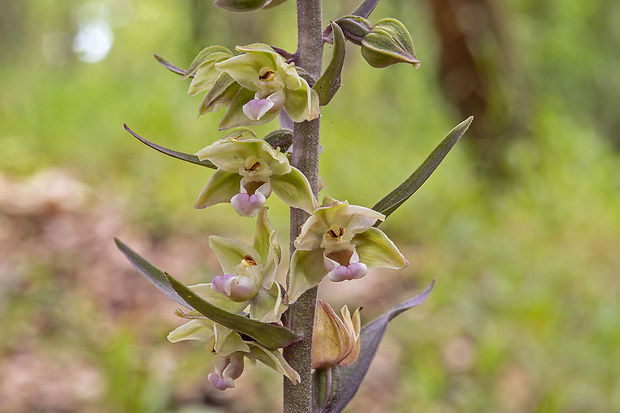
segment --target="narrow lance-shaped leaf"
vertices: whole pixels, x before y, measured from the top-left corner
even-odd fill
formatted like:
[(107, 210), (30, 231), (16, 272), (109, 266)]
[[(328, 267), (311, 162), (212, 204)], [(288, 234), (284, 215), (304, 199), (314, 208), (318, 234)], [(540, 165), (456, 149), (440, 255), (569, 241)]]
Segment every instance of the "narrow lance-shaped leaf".
[(217, 169), (217, 167), (211, 162), (207, 160), (201, 161), (197, 156), (169, 149), (166, 148), (151, 142), (140, 136), (134, 132), (124, 123), (124, 128), (132, 135), (137, 139), (146, 145), (162, 153), (172, 157), (178, 159), (195, 164), (213, 169)]
[(170, 284), (164, 272), (155, 267), (117, 238), (115, 238), (114, 241), (119, 249), (136, 269), (156, 287), (170, 298), (179, 304), (187, 307), (188, 305), (177, 293)]
[[(384, 214), (387, 217), (406, 201), (409, 197), (415, 193), (434, 171), (437, 167), (460, 138), (467, 130), (473, 120), (472, 116), (455, 127), (441, 142), (425, 160), (404, 182), (374, 205), (372, 209)], [(379, 226), (379, 222), (374, 226)]]
[[(163, 66), (172, 72), (178, 74), (182, 76), (184, 76), (186, 72), (185, 70), (171, 63), (162, 57), (156, 54), (154, 54), (154, 56), (158, 61)], [(188, 77), (194, 77), (194, 75), (193, 74)]]
[[(342, 411), (352, 399), (358, 390), (373, 360), (387, 328), (388, 323), (398, 315), (407, 310), (424, 302), (431, 292), (435, 283), (434, 279), (421, 293), (414, 297), (401, 303), (361, 329), (361, 348), (359, 356), (355, 363), (347, 367), (332, 367), (331, 390), (327, 400), (320, 409), (318, 413), (337, 413)], [(325, 377), (314, 377), (315, 383), (326, 383)], [(326, 375), (330, 373), (324, 369), (319, 369), (314, 374)]]
[(259, 322), (243, 316), (226, 312), (204, 300), (183, 284), (168, 274), (166, 274), (167, 279), (172, 287), (187, 304), (208, 318), (215, 322), (233, 330), (252, 337), (260, 343), (269, 348), (276, 348), (285, 347), (300, 339), (290, 330), (284, 327), (266, 323)]
[(312, 88), (316, 90), (319, 97), (319, 102), (321, 106), (327, 105), (331, 100), (341, 85), (341, 74), (344, 63), (346, 47), (344, 34), (339, 25), (334, 22), (331, 22), (334, 40), (333, 41), (334, 47), (332, 57), (328, 66), (320, 78)]
[(365, 0), (356, 10), (351, 13), (353, 15), (357, 15), (362, 17), (367, 18), (375, 8), (378, 3), (379, 0)]

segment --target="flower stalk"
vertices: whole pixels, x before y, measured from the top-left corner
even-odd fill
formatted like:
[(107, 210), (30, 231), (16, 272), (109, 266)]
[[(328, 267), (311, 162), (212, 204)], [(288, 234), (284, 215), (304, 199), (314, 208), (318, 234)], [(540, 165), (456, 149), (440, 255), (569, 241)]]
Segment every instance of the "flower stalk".
[[(302, 295), (296, 303), (290, 306), (286, 314), (289, 328), (299, 336), (302, 340), (284, 349), (283, 354), (286, 361), (299, 373), (301, 381), (294, 386), (289, 380), (284, 380), (284, 413), (312, 413), (312, 382), (311, 361), (312, 339), (317, 292), (317, 288), (312, 288)], [(297, 0), (298, 46), (296, 56), (300, 65), (316, 80), (321, 76), (323, 44), (322, 37), (322, 13), (320, 0)], [(307, 178), (315, 196), (318, 196), (318, 169), (320, 126), (320, 119), (294, 124), (292, 165), (301, 171)], [(294, 251), (293, 243), (309, 215), (301, 209), (291, 208), (290, 219), (290, 251)]]

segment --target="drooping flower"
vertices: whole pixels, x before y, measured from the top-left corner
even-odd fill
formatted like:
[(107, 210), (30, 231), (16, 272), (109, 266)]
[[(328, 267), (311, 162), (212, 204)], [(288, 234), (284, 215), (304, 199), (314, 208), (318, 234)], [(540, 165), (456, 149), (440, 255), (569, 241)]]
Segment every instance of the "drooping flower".
[(237, 46), (236, 49), (244, 54), (234, 56), (228, 49), (218, 46), (212, 46), (203, 50), (194, 60), (186, 72), (185, 77), (194, 76), (189, 93), (194, 94), (204, 91), (208, 91), (200, 108), (200, 114), (217, 110), (221, 107), (229, 106), (220, 124), (220, 129), (227, 129), (232, 127), (262, 124), (274, 119), (283, 108), (293, 121), (298, 122), (315, 119), (319, 117), (319, 103), (317, 94), (299, 74), (294, 63), (287, 63), (285, 59), (268, 45), (257, 43), (246, 46)]
[(185, 340), (197, 340), (205, 342), (206, 349), (217, 356), (214, 366), (214, 372), (208, 376), (208, 380), (216, 389), (223, 390), (236, 387), (234, 381), (242, 375), (246, 361), (254, 362), (259, 361), (290, 379), (294, 383), (300, 382), (300, 378), (298, 374), (286, 361), (278, 349), (269, 349), (254, 341), (245, 341), (240, 334), (213, 322), (195, 311), (185, 315), (179, 311), (176, 315), (191, 320), (168, 334), (168, 340), (173, 343)]
[(359, 307), (354, 313), (352, 318), (346, 305), (342, 307), (341, 312), (343, 318), (342, 322), (328, 303), (318, 300), (315, 315), (314, 327), (312, 341), (312, 346), (311, 365), (313, 369), (327, 368), (336, 365), (341, 367), (345, 367), (352, 364), (357, 360), (360, 350), (360, 331), (361, 325), (359, 311)]
[[(252, 246), (225, 238), (212, 236), (209, 240), (211, 247), (216, 254), (225, 275), (215, 277), (213, 283), (196, 285), (188, 287), (198, 296), (225, 311), (236, 314), (241, 314), (245, 311), (250, 318), (265, 323), (281, 323), (281, 317), (287, 306), (282, 303), (282, 287), (274, 280), (281, 257), (281, 251), (273, 228), (267, 218), (265, 207), (258, 216), (254, 241)], [(228, 328), (214, 322), (195, 310), (186, 314), (178, 310), (175, 314), (190, 321), (171, 332), (168, 336), (169, 341), (196, 340), (205, 342), (207, 350), (217, 356), (213, 373), (208, 376), (213, 386), (221, 390), (234, 387), (234, 382), (243, 372), (245, 362), (258, 360), (295, 382), (299, 381), (299, 375), (287, 364), (279, 350), (267, 348), (259, 343)]]
[(291, 270), (289, 279), (288, 302), (293, 303), (307, 290), (318, 285), (323, 277), (327, 275), (330, 280), (337, 282), (362, 278), (370, 267), (384, 267), (402, 269), (409, 265), (398, 249), (381, 230), (373, 227), (377, 220), (384, 220), (384, 215), (371, 209), (359, 206), (350, 206), (347, 201), (341, 202), (326, 196), (321, 207), (316, 209), (303, 225), (299, 236), (294, 243), (296, 250), (291, 259)]
[(306, 177), (298, 170), (291, 166), (285, 154), (273, 148), (264, 140), (260, 139), (249, 129), (239, 128), (218, 141), (200, 151), (195, 155), (201, 160), (207, 159), (217, 166), (217, 169), (197, 199), (195, 208), (202, 208), (229, 201), (239, 215), (252, 217), (259, 211), (272, 191), (286, 203), (291, 206), (312, 212), (317, 205)]

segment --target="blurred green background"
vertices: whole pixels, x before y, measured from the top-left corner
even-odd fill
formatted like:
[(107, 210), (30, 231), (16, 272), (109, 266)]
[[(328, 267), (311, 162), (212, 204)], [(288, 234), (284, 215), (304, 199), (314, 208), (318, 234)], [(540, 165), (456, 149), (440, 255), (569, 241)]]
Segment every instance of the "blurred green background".
[[(373, 271), (360, 282), (321, 286), (321, 296), (334, 305), (364, 306), (364, 323), (439, 278), (429, 301), (394, 320), (363, 386), (347, 412), (620, 412), (620, 287), (620, 124), (618, 113), (620, 98), (620, 2), (601, 0), (418, 0), (406, 2), (383, 0), (369, 20), (396, 16), (410, 29), (422, 68), (399, 65), (379, 70), (368, 67), (355, 46), (349, 47), (342, 89), (323, 113), (321, 173), (331, 196), (369, 207), (407, 177), (452, 127), (470, 115), (476, 115), (473, 126), (421, 190), (382, 225), (413, 265), (404, 271)], [(187, 97), (187, 84), (157, 64), (150, 54), (157, 53), (184, 68), (206, 44), (233, 46), (260, 41), (293, 51), (296, 43), (294, 1), (260, 13), (234, 14), (215, 8), (205, 0), (93, 1), (0, 0), (0, 412), (274, 412), (280, 409), (281, 378), (262, 366), (243, 375), (235, 388), (220, 394), (205, 381), (213, 360), (199, 343), (168, 344), (166, 334), (182, 322), (173, 316), (175, 305), (141, 278), (112, 245), (116, 235), (163, 269), (188, 283), (205, 282), (220, 271), (207, 239), (212, 233), (250, 241), (252, 226), (224, 205), (198, 211), (191, 207), (211, 172), (168, 158), (143, 146), (123, 130), (123, 122), (145, 138), (191, 154), (217, 139), (220, 113), (196, 118), (201, 97)], [(275, 198), (269, 200), (271, 218), (283, 244), (287, 245), (287, 209)], [(355, 0), (325, 3), (325, 23), (355, 9)], [(262, 135), (277, 127), (270, 123), (256, 129)]]

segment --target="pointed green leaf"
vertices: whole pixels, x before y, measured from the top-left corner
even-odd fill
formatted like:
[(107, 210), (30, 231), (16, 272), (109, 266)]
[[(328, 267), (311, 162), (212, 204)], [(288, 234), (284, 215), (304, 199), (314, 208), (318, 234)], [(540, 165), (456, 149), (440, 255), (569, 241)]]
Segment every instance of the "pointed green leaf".
[[(349, 367), (332, 367), (332, 386), (328, 400), (318, 412), (322, 413), (337, 413), (342, 411), (352, 399), (358, 390), (371, 364), (386, 331), (388, 323), (398, 315), (407, 310), (424, 302), (431, 292), (435, 283), (434, 279), (421, 293), (393, 308), (361, 329), (361, 350), (357, 361)], [(314, 374), (323, 375), (329, 374), (325, 369), (318, 369)], [(314, 378), (315, 383), (325, 382), (319, 377)]]
[(179, 304), (188, 307), (187, 303), (177, 294), (168, 281), (164, 272), (155, 267), (117, 238), (114, 238), (115, 243), (119, 249), (136, 269), (156, 287), (170, 298)]
[[(455, 127), (441, 142), (417, 169), (400, 185), (373, 206), (373, 209), (384, 214), (387, 217), (406, 201), (409, 197), (415, 193), (434, 171), (437, 167), (460, 138), (467, 130), (474, 117), (470, 117)], [(374, 225), (378, 226), (380, 222)]]
[(353, 15), (357, 15), (366, 18), (369, 16), (376, 6), (379, 0), (365, 0), (356, 10), (351, 13)]
[(331, 25), (333, 33), (333, 41), (334, 47), (331, 60), (325, 71), (313, 87), (313, 89), (317, 91), (320, 105), (323, 106), (327, 105), (331, 100), (341, 85), (341, 74), (344, 63), (346, 47), (345, 46), (345, 38), (342, 30), (339, 25), (331, 21)]
[(285, 347), (300, 339), (294, 333), (285, 327), (259, 322), (243, 316), (227, 312), (209, 303), (201, 298), (189, 288), (171, 276), (166, 274), (169, 283), (182, 299), (190, 306), (208, 318), (215, 322), (240, 333), (245, 334), (253, 338), (268, 348), (274, 348)]
[(276, 276), (277, 271), (281, 258), (281, 249), (275, 232), (267, 216), (267, 207), (263, 207), (260, 211), (258, 215), (254, 240), (253, 245), (254, 249), (260, 254), (261, 260), (263, 267), (263, 279), (262, 286), (267, 289), (271, 288)]
[(217, 168), (213, 163), (207, 160), (201, 161), (197, 156), (169, 149), (153, 143), (141, 137), (134, 132), (124, 123), (124, 128), (132, 135), (137, 139), (146, 145), (162, 153), (172, 157), (178, 159), (195, 164), (213, 169)]
[[(183, 69), (171, 63), (162, 57), (156, 54), (154, 54), (154, 56), (158, 61), (161, 64), (166, 68), (172, 72), (180, 75), (184, 76), (186, 71)], [(193, 75), (189, 76), (193, 78)]]

